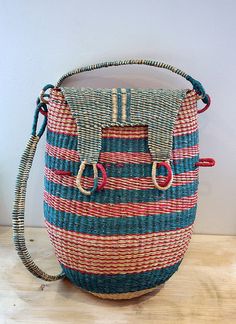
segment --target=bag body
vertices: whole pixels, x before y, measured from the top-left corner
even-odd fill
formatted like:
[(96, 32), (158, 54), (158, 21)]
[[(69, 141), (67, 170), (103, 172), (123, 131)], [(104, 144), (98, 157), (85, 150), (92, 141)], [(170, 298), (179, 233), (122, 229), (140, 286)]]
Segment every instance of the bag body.
[[(41, 108), (47, 125), (45, 167), (44, 217), (49, 237), (63, 272), (56, 276), (47, 275), (38, 268), (27, 254), (19, 227), (20, 212), (17, 203), (22, 197), (16, 198), (16, 205), (13, 212), (13, 225), (18, 228), (14, 237), (17, 250), (27, 268), (37, 276), (46, 280), (54, 280), (65, 276), (76, 285), (97, 296), (110, 299), (128, 299), (150, 292), (170, 278), (177, 270), (188, 247), (196, 214), (199, 164), (199, 140), (197, 114), (197, 102), (199, 98), (199, 88), (179, 90), (116, 88), (111, 89), (71, 88), (61, 86), (62, 81), (73, 72), (66, 75), (60, 79), (56, 87), (52, 87), (46, 107), (42, 102), (37, 111), (36, 122)], [(21, 161), (30, 160), (26, 169), (30, 169), (38, 139), (34, 132), (30, 142)], [(22, 177), (27, 175), (20, 174), (17, 184), (22, 184)], [(87, 70), (97, 68), (91, 65)], [(40, 132), (46, 127), (44, 123)]]
[[(114, 295), (135, 292), (134, 295), (155, 287), (163, 283), (177, 270), (189, 243), (196, 212), (198, 180), (198, 169), (195, 165), (199, 158), (196, 94), (194, 90), (189, 91), (183, 101), (176, 120), (173, 137), (173, 146), (171, 164), (173, 172), (173, 184), (167, 191), (161, 191), (154, 187), (151, 176), (152, 160), (148, 147), (148, 126), (115, 126), (102, 129), (102, 146), (99, 161), (106, 168), (107, 180), (105, 187), (89, 196), (82, 194), (77, 187), (76, 182), (80, 161), (78, 150), (78, 131), (76, 123), (61, 90), (53, 89), (50, 96), (50, 104), (48, 114), (45, 179), (45, 197), (44, 208), (47, 228), (58, 259), (67, 277), (78, 286), (101, 296), (110, 294)], [(92, 187), (93, 177), (93, 169), (88, 167), (84, 173), (84, 187)], [(159, 169), (160, 175), (164, 176), (165, 169)], [(70, 171), (70, 175), (64, 173)]]

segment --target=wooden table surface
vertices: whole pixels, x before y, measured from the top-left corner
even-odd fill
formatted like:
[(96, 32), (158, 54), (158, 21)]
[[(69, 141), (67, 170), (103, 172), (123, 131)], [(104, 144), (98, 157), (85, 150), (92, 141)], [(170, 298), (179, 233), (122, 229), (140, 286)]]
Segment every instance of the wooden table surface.
[[(194, 235), (184, 259), (177, 273), (164, 285), (160, 291), (128, 301), (112, 301), (99, 299), (73, 286), (68, 280), (46, 283), (32, 276), (24, 267), (15, 252), (12, 241), (12, 230), (8, 227), (0, 227), (0, 257), (1, 261), (0, 274), (0, 323), (75, 323), (114, 324), (186, 323), (236, 323), (236, 236), (200, 235)], [(57, 272), (59, 268), (55, 258), (45, 229), (30, 228), (26, 230), (27, 244), (32, 255), (42, 268), (51, 273)]]

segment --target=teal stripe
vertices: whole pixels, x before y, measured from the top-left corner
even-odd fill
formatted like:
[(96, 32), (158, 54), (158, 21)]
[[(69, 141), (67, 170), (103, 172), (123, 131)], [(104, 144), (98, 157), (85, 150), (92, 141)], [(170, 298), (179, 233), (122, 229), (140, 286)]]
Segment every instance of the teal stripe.
[(124, 217), (111, 218), (113, 217), (103, 218), (86, 216), (82, 216), (77, 214), (62, 212), (55, 209), (44, 202), (44, 215), (46, 220), (53, 225), (68, 231), (75, 231), (79, 233), (108, 236), (113, 235), (143, 234), (158, 232), (162, 232), (174, 230), (181, 228), (184, 228), (193, 224), (196, 215), (197, 205), (196, 206), (185, 211), (165, 214), (160, 214), (145, 216)]
[[(108, 177), (122, 178), (126, 178), (131, 177), (129, 178), (142, 177), (150, 177), (152, 170), (152, 164), (148, 163), (135, 164), (129, 163), (125, 163), (122, 167), (112, 163), (110, 163), (109, 166), (106, 166), (106, 172)], [(53, 169), (69, 171), (74, 175), (77, 175), (80, 166), (80, 162), (73, 162), (61, 159), (58, 159), (54, 157), (50, 156), (46, 152), (45, 157), (45, 163), (48, 168)], [(172, 162), (172, 170), (174, 175), (176, 175), (185, 172), (192, 171), (196, 169), (195, 164), (199, 159), (198, 155), (194, 156), (196, 157), (181, 159), (183, 160), (176, 160), (174, 165)], [(83, 175), (90, 177), (92, 177), (93, 173), (92, 168), (86, 168)], [(164, 168), (159, 168), (159, 174), (164, 176)]]
[(118, 115), (117, 122), (122, 122), (122, 99), (121, 88), (117, 88), (117, 99), (118, 111)]
[(127, 118), (127, 122), (130, 122), (131, 120), (130, 114), (131, 102), (131, 92), (130, 88), (128, 88), (126, 89), (127, 95), (127, 105), (126, 110)]
[[(102, 151), (105, 152), (149, 152), (148, 145), (148, 139), (129, 139), (107, 138), (102, 138)], [(51, 145), (56, 146), (61, 148), (65, 148), (73, 150), (77, 150), (77, 136), (72, 136), (61, 134), (54, 133), (48, 130), (47, 133), (47, 142)], [(198, 144), (199, 140), (198, 135), (198, 131), (191, 134), (180, 136), (175, 136), (173, 139), (173, 149), (185, 148), (191, 146)]]
[[(78, 201), (99, 203), (103, 204), (107, 204), (132, 203), (154, 202), (173, 199), (178, 199), (194, 195), (198, 188), (198, 180), (184, 185), (175, 187), (171, 187), (165, 191), (161, 191), (155, 188), (143, 190), (135, 190), (133, 189), (129, 190), (119, 189), (111, 190), (107, 189), (99, 191), (94, 191), (92, 195), (90, 196), (82, 194), (77, 188), (64, 186), (63, 185), (52, 182), (45, 179), (45, 190), (54, 196), (61, 198)], [(69, 177), (68, 176), (64, 176), (65, 179)], [(63, 182), (63, 175), (61, 179)]]
[(67, 278), (68, 278), (76, 285), (82, 288), (92, 292), (101, 293), (123, 293), (141, 290), (150, 288), (154, 287), (163, 283), (167, 280), (177, 271), (179, 266), (182, 261), (181, 261), (172, 266), (156, 270), (148, 271), (140, 273), (134, 274), (107, 275), (88, 274), (79, 272), (66, 267), (61, 264), (63, 270)]

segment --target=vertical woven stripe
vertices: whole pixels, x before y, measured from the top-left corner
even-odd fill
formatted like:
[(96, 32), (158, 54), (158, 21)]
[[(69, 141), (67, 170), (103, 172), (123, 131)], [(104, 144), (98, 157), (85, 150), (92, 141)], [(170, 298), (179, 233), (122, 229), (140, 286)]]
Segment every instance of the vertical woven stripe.
[(122, 117), (121, 121), (124, 122), (126, 122), (127, 118), (126, 108), (127, 98), (126, 89), (124, 88), (121, 89), (122, 97)]
[(117, 122), (118, 111), (117, 100), (117, 90), (118, 89), (114, 88), (112, 90), (112, 122)]
[(122, 122), (122, 97), (121, 88), (118, 88), (117, 91), (117, 97), (118, 113), (118, 120), (116, 121), (121, 122)]
[(131, 121), (130, 116), (131, 99), (131, 91), (130, 89), (126, 89), (127, 103), (126, 112), (127, 118), (127, 122), (130, 122)]

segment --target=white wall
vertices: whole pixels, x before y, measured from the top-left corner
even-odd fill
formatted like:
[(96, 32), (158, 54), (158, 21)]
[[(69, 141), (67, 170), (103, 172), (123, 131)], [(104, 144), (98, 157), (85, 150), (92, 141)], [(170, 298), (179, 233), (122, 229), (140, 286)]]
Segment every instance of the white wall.
[[(1, 37), (0, 80), (1, 133), (0, 144), (0, 191), (1, 197), (0, 224), (11, 224), (11, 212), (16, 174), (20, 156), (30, 133), (34, 108), (35, 99), (43, 85), (56, 82), (62, 74), (75, 67), (103, 61), (128, 58), (148, 58), (166, 62), (182, 69), (202, 82), (213, 101), (211, 109), (200, 117), (200, 131), (201, 157), (215, 157), (218, 166), (211, 169), (201, 169), (199, 195), (199, 205), (195, 231), (202, 233), (236, 234), (236, 174), (235, 167), (236, 163), (235, 90), (235, 35), (236, 25), (235, 21), (236, 1), (186, 0), (172, 1), (168, 0), (156, 1), (149, 0), (119, 1), (106, 0), (102, 1), (50, 0), (32, 1), (0, 0), (0, 29)], [(185, 87), (189, 84), (184, 79), (169, 72), (148, 67), (133, 66), (107, 69), (81, 74), (76, 83), (79, 86), (105, 87), (116, 86), (149, 87)], [(45, 138), (43, 138), (31, 176), (27, 204), (26, 225), (43, 225), (42, 195), (43, 191), (43, 158)]]

